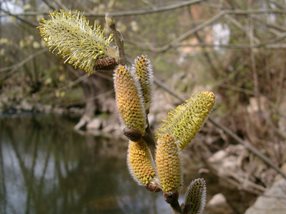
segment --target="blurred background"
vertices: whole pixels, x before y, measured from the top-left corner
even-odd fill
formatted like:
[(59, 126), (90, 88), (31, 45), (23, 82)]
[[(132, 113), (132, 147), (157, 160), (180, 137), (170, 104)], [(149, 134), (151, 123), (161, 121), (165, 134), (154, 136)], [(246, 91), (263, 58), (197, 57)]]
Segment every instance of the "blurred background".
[[(0, 213), (172, 213), (160, 194), (153, 194), (138, 186), (127, 172), (126, 159), (127, 140), (123, 137), (114, 101), (114, 93), (111, 72), (88, 75), (67, 65), (59, 58), (50, 53), (41, 39), (37, 28), (39, 20), (55, 9), (81, 10), (89, 20), (105, 26), (104, 16), (107, 12), (113, 16), (124, 39), (126, 55), (131, 63), (137, 55), (146, 54), (151, 59), (155, 78), (153, 101), (149, 116), (151, 127), (155, 130), (168, 111), (182, 102), (179, 98), (186, 99), (196, 92), (203, 90), (212, 90), (216, 95), (216, 104), (210, 118), (200, 132), (182, 155), (185, 186), (194, 178), (203, 177), (207, 180), (208, 193), (206, 213), (223, 213), (227, 214), (286, 213), (286, 89), (286, 1), (282, 0), (192, 0), (188, 1), (162, 0), (107, 1), (99, 0), (72, 1), (66, 0), (1, 0), (0, 5)], [(260, 159), (267, 156), (267, 161)]]

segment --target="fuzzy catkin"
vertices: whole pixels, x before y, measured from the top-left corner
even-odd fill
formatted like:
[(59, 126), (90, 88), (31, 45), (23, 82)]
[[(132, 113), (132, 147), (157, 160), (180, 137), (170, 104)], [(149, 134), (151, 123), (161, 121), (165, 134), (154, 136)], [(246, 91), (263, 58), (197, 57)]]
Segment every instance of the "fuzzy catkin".
[(114, 73), (114, 85), (116, 101), (118, 111), (120, 115), (125, 126), (132, 131), (140, 133), (142, 136), (145, 134), (146, 124), (146, 115), (144, 107), (143, 100), (139, 84), (138, 83), (126, 66), (119, 65)]
[(178, 106), (173, 110), (169, 112), (167, 118), (160, 127), (157, 132), (157, 138), (169, 132), (176, 140), (178, 147), (181, 149), (185, 148), (188, 143), (194, 138), (197, 132), (198, 132), (213, 106), (215, 101), (215, 95), (211, 92), (205, 91), (196, 94), (187, 100), (182, 104)]
[(149, 184), (153, 179), (155, 176), (155, 170), (153, 166), (153, 162), (151, 154), (149, 149), (145, 142), (141, 141), (136, 142), (130, 141), (129, 142), (128, 147), (127, 160), (128, 168), (130, 173), (134, 179), (136, 181), (140, 184), (145, 186)]
[(203, 178), (199, 178), (192, 181), (187, 190), (185, 196), (185, 209), (184, 207), (185, 212), (183, 213), (197, 214), (201, 214), (203, 211), (205, 207), (206, 199), (206, 184), (204, 179)]
[(163, 192), (168, 193), (173, 193), (178, 191), (180, 186), (181, 186), (181, 171), (180, 160), (177, 146), (173, 137), (167, 134), (158, 139), (156, 149), (156, 160), (157, 172), (161, 187)]
[(89, 22), (80, 12), (76, 11), (67, 11), (62, 10), (56, 11), (50, 13), (49, 19), (41, 19), (40, 24), (38, 28), (41, 36), (50, 50), (64, 59), (68, 63), (72, 65), (73, 67), (78, 68), (92, 74), (94, 68), (96, 64), (96, 60), (102, 58), (107, 57), (108, 49), (112, 40), (112, 35), (106, 38), (103, 33), (103, 31), (99, 25), (90, 26)]
[(140, 84), (142, 91), (142, 93), (144, 100), (145, 109), (148, 111), (150, 107), (151, 103), (152, 95), (153, 75), (152, 67), (149, 59), (145, 55), (141, 55), (136, 58), (132, 69), (132, 72), (134, 72)]

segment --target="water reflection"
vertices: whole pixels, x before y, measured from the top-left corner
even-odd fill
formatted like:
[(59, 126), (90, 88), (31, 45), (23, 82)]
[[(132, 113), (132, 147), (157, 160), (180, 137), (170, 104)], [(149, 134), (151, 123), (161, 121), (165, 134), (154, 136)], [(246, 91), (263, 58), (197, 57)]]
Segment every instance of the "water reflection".
[(79, 214), (84, 213), (117, 214), (127, 213), (142, 214), (171, 213), (169, 207), (164, 202), (160, 194), (153, 194), (148, 192), (143, 188), (134, 183), (127, 171), (125, 155), (126, 151), (125, 142), (112, 141), (104, 138), (84, 137), (72, 131), (72, 123), (62, 118), (50, 116), (29, 117), (25, 116), (16, 118), (0, 118), (0, 213), (6, 214), (37, 213), (46, 213), (57, 214), (72, 213)]

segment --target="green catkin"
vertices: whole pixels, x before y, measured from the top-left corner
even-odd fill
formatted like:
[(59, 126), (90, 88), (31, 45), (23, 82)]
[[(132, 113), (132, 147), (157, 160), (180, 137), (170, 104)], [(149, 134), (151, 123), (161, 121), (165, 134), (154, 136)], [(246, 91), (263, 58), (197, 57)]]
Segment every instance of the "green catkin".
[(206, 200), (206, 184), (204, 179), (203, 178), (199, 178), (194, 180), (193, 180), (189, 186), (186, 192), (185, 197), (184, 214), (201, 214), (203, 211), (205, 206)]
[(159, 128), (157, 132), (157, 136), (158, 138), (166, 133), (170, 133), (177, 141), (177, 146), (181, 149), (185, 148), (188, 143), (194, 138), (197, 132), (198, 132), (209, 113), (213, 106), (215, 101), (215, 95), (211, 92), (205, 91), (196, 94), (187, 100), (182, 104), (178, 106), (173, 110), (169, 112), (166, 120), (162, 124)]
[(50, 13), (49, 19), (41, 19), (38, 27), (41, 36), (50, 50), (57, 55), (63, 58), (65, 62), (71, 64), (74, 68), (78, 68), (87, 72), (88, 73), (94, 72), (94, 68), (96, 64), (96, 60), (107, 57), (110, 48), (110, 44), (112, 40), (112, 36), (105, 38), (103, 31), (99, 25), (90, 26), (89, 22), (80, 12), (76, 11), (67, 11), (61, 10), (59, 11), (55, 11)]

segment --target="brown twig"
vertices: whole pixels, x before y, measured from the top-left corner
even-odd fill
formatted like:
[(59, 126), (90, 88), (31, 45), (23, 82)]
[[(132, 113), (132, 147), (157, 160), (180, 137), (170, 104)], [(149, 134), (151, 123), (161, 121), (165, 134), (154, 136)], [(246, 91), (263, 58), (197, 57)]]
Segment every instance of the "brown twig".
[(53, 10), (57, 9), (49, 2), (51, 1), (45, 0), (42, 1), (51, 9)]
[(150, 128), (148, 118), (147, 121), (147, 126), (145, 136), (144, 134), (143, 139), (147, 144), (151, 151), (154, 157), (155, 148), (156, 142), (155, 144), (154, 136)]
[(126, 59), (124, 47), (124, 41), (121, 33), (116, 29), (116, 25), (114, 21), (110, 15), (108, 14), (105, 15), (105, 20), (112, 33), (114, 37), (114, 40), (118, 49), (119, 54), (119, 58), (118, 63), (122, 65), (125, 65), (127, 61)]
[[(190, 1), (179, 4), (178, 4), (162, 7), (155, 9), (149, 9), (135, 10), (129, 11), (111, 12), (109, 13), (112, 17), (116, 17), (135, 16), (146, 15), (168, 11), (181, 8), (187, 6), (194, 4), (202, 3), (204, 1), (200, 0), (196, 0), (198, 1)], [(281, 9), (268, 9), (246, 10), (241, 10), (237, 9), (235, 10), (224, 10), (222, 11), (226, 14), (231, 14), (240, 16), (244, 16), (250, 14), (254, 14), (258, 15), (263, 14), (286, 14), (286, 11)], [(50, 13), (48, 12), (43, 12), (31, 11), (33, 12), (15, 13), (11, 13), (10, 15), (17, 16), (32, 16), (47, 15)], [(105, 17), (105, 13), (84, 13), (85, 16), (91, 17), (95, 17), (100, 18)], [(0, 16), (5, 16), (5, 14), (1, 14)], [(9, 16), (9, 14), (6, 14), (6, 16)]]
[(176, 192), (174, 193), (169, 194), (165, 193), (163, 194), (166, 202), (169, 203), (173, 210), (175, 214), (180, 214), (182, 213), (182, 209), (178, 201), (178, 196), (179, 196), (178, 192)]

